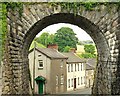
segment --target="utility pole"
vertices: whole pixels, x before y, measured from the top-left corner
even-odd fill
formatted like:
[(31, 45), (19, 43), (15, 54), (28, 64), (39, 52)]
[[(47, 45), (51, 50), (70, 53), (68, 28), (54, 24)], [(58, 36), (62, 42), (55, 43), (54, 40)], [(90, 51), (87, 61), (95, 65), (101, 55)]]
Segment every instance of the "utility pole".
[(34, 53), (33, 66), (33, 95), (35, 92), (35, 58), (36, 60), (35, 54), (36, 46), (36, 42), (34, 40)]

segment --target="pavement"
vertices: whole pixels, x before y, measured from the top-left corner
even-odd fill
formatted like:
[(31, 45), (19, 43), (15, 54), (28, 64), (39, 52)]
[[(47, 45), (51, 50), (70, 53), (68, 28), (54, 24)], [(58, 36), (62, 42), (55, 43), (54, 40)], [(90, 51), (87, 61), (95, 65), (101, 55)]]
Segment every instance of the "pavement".
[(81, 89), (78, 89), (73, 91), (69, 91), (62, 94), (83, 94), (90, 95), (91, 93), (91, 88), (85, 88)]

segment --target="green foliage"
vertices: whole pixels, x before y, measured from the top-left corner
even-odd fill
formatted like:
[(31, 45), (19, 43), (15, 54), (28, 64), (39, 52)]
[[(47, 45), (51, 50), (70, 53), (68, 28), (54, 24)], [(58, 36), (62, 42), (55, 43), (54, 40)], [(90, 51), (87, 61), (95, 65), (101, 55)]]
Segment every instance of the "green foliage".
[(93, 45), (84, 45), (84, 47), (85, 53), (80, 54), (79, 57), (84, 58), (96, 58), (96, 54), (94, 54), (95, 52), (95, 46)]
[(62, 27), (61, 29), (57, 30), (57, 33), (55, 33), (54, 42), (56, 42), (57, 43), (59, 47), (59, 51), (63, 52), (65, 47), (68, 46), (72, 48), (76, 48), (76, 44), (78, 43), (78, 38), (74, 35), (76, 35), (71, 28), (67, 27)]
[(83, 45), (90, 44), (94, 44), (93, 41), (89, 40), (84, 40), (86, 41), (80, 41), (79, 40), (78, 45)]
[(54, 44), (55, 43), (54, 40), (54, 34), (50, 34), (48, 37), (48, 44)]
[(84, 3), (84, 8), (85, 6), (86, 10), (92, 10), (90, 11), (94, 10), (94, 8), (97, 4), (98, 3), (91, 2), (88, 2)]
[[(57, 7), (59, 4), (62, 8), (63, 9), (67, 9), (70, 13), (70, 11), (74, 11), (73, 12), (75, 16), (78, 12), (78, 9), (80, 11), (81, 10), (82, 12), (82, 5), (85, 9), (86, 10), (91, 11), (96, 10), (100, 11), (100, 8), (96, 8), (98, 9), (94, 8), (99, 5), (103, 5), (107, 6), (107, 11), (110, 11), (112, 7), (111, 8), (111, 4), (114, 6), (118, 6), (119, 8), (120, 4), (119, 2), (115, 3), (117, 2), (112, 2), (112, 3), (108, 1), (110, 0), (101, 0), (104, 2), (99, 2), (95, 0), (84, 0), (86, 1), (82, 0), (85, 2), (50, 2), (49, 4), (52, 6)], [(116, 5), (113, 5), (114, 4)]]
[(83, 53), (82, 52), (81, 57), (86, 58), (95, 58), (97, 56), (95, 54), (87, 53)]
[(31, 44), (31, 45), (29, 49), (30, 50), (34, 48), (35, 46), (36, 43), (36, 47), (39, 48), (47, 48), (45, 46), (35, 41), (34, 40)]
[(7, 21), (6, 12), (7, 14), (6, 5), (4, 3), (0, 3), (0, 8), (1, 6), (0, 11), (0, 30), (1, 28), (0, 33), (0, 63), (1, 61), (3, 56), (4, 50), (5, 46), (4, 48), (5, 42), (7, 31), (7, 23), (6, 19)]
[(69, 52), (69, 51), (71, 47), (67, 46), (65, 47), (63, 52)]
[(84, 44), (80, 41), (79, 40), (77, 44), (79, 45), (83, 45)]
[(41, 34), (40, 37), (35, 38), (35, 42), (36, 41), (39, 43), (44, 44), (42, 45), (47, 46), (49, 44), (53, 44), (54, 42), (54, 34), (50, 34), (47, 32), (45, 32)]
[(45, 32), (43, 33), (42, 33), (38, 39), (36, 37), (36, 40), (37, 42), (42, 44), (46, 46), (47, 46), (48, 42), (48, 39), (49, 33)]
[(23, 3), (21, 2), (4, 2), (5, 6), (6, 4), (6, 8), (7, 10), (11, 9), (13, 11), (17, 10), (19, 12), (19, 16), (22, 16), (23, 10)]
[(4, 54), (3, 55), (4, 51), (5, 46), (4, 48), (5, 44), (6, 37), (7, 31), (7, 11), (8, 9), (12, 9), (13, 11), (17, 9), (18, 7), (18, 12), (19, 12), (21, 16), (22, 12), (22, 3), (16, 2), (4, 2), (2, 3), (1, 1), (0, 6), (0, 30), (1, 28), (0, 33), (0, 63)]
[(86, 53), (89, 53), (94, 54), (95, 52), (95, 46), (91, 45), (84, 45), (84, 49)]

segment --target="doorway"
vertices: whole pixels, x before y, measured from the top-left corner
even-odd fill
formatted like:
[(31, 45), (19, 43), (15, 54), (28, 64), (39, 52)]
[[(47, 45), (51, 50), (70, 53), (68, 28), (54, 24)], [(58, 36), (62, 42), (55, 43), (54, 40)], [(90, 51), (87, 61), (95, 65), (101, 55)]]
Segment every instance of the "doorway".
[(76, 89), (76, 78), (74, 78), (74, 89)]
[(38, 76), (36, 79), (35, 78), (36, 82), (38, 85), (38, 94), (43, 94), (44, 92), (44, 90), (45, 78), (41, 76)]
[(41, 80), (39, 80), (38, 83), (38, 94), (43, 94), (43, 90), (44, 82)]

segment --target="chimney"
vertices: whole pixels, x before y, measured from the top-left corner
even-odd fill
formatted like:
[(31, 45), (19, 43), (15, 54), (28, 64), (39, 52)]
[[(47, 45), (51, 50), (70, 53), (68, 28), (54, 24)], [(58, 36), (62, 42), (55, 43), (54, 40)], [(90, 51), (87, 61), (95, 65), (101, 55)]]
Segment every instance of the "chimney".
[(74, 48), (70, 48), (70, 51), (68, 52), (75, 53), (76, 53), (76, 49)]
[(52, 48), (58, 50), (58, 45), (56, 44), (49, 44), (48, 43), (47, 48)]

